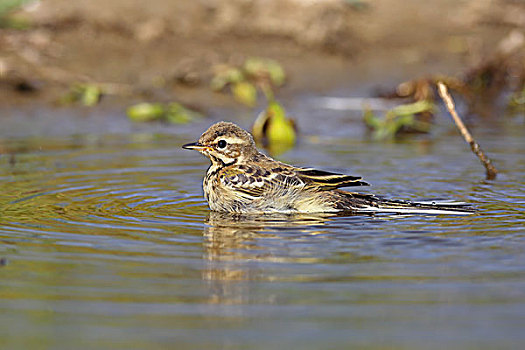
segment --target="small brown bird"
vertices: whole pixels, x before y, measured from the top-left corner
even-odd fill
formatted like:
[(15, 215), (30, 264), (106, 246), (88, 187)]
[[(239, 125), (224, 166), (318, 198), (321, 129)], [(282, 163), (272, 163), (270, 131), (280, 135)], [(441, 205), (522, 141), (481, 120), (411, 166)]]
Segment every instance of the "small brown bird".
[(280, 162), (266, 156), (258, 151), (251, 135), (246, 131), (231, 122), (220, 122), (213, 125), (194, 143), (185, 144), (182, 148), (197, 150), (211, 160), (211, 165), (208, 169), (203, 181), (204, 194), (211, 210), (238, 213), (309, 213), (332, 212), (387, 212), (394, 213), (467, 214), (471, 212), (467, 204), (458, 202), (422, 203), (382, 199), (374, 195), (343, 191), (340, 187), (363, 186), (370, 185), (359, 177), (334, 173), (310, 168), (297, 167)]

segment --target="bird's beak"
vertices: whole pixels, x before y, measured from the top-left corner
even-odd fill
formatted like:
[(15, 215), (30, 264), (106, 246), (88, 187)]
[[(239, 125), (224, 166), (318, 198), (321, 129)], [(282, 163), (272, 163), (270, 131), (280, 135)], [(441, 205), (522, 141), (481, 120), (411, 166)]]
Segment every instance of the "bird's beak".
[(194, 143), (189, 143), (182, 146), (183, 149), (196, 150), (201, 150), (207, 147), (203, 145), (198, 142), (192, 142)]

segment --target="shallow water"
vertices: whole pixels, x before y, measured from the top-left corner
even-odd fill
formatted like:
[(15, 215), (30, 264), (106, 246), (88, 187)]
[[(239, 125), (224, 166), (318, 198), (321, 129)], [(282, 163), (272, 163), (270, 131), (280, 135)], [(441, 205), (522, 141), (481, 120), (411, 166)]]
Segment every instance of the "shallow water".
[[(433, 137), (419, 137), (395, 143), (372, 143), (363, 138), (362, 124), (353, 113), (316, 109), (300, 101), (292, 109), (306, 133), (298, 147), (279, 158), (286, 162), (360, 175), (375, 186), (366, 191), (403, 199), (441, 198), (472, 202), (479, 210), (471, 216), (347, 216), (315, 215), (244, 217), (209, 212), (202, 197), (201, 180), (208, 163), (198, 153), (182, 150), (180, 146), (195, 139), (212, 123), (211, 119), (187, 126), (131, 125), (120, 115), (75, 117), (53, 111), (35, 121), (29, 112), (6, 115), (0, 131), (0, 274), (0, 348), (168, 348), (282, 348), (287, 345), (305, 348), (452, 348), (516, 348), (525, 341), (525, 161), (523, 154), (525, 135), (522, 118), (481, 123), (473, 132), (502, 172), (496, 181), (484, 181), (482, 168), (448, 120), (443, 117)], [(237, 115), (229, 118), (247, 127), (249, 117)]]

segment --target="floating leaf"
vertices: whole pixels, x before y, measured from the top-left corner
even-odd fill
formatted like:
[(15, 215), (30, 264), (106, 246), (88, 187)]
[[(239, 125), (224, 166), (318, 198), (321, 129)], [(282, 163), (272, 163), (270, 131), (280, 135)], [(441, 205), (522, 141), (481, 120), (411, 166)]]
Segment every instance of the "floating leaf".
[(161, 104), (157, 103), (140, 103), (129, 107), (126, 112), (128, 117), (133, 121), (138, 122), (143, 122), (155, 120), (162, 118), (165, 112), (164, 108)]
[(192, 110), (185, 107), (179, 103), (171, 103), (168, 107), (166, 114), (166, 120), (173, 124), (185, 124), (190, 122), (198, 118), (204, 117), (200, 113)]
[(130, 119), (137, 122), (144, 122), (156, 120), (162, 120), (174, 124), (185, 124), (202, 117), (201, 113), (195, 111), (185, 107), (179, 103), (174, 102), (167, 105), (163, 105), (159, 103), (140, 103), (130, 107), (127, 110), (127, 114)]
[(254, 85), (245, 81), (241, 81), (243, 82), (238, 82), (233, 85), (232, 91), (236, 100), (250, 107), (254, 107), (257, 101), (257, 91)]

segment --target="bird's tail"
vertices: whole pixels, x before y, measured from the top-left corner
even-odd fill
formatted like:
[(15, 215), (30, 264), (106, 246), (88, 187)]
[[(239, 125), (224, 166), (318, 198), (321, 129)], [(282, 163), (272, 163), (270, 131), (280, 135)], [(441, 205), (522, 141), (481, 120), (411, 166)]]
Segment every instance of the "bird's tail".
[(439, 200), (423, 201), (416, 202), (412, 201), (384, 199), (373, 195), (351, 193), (355, 210), (356, 212), (369, 213), (383, 213), (406, 214), (426, 214), (437, 215), (441, 214), (464, 215), (469, 215), (476, 212), (472, 205), (464, 202)]

